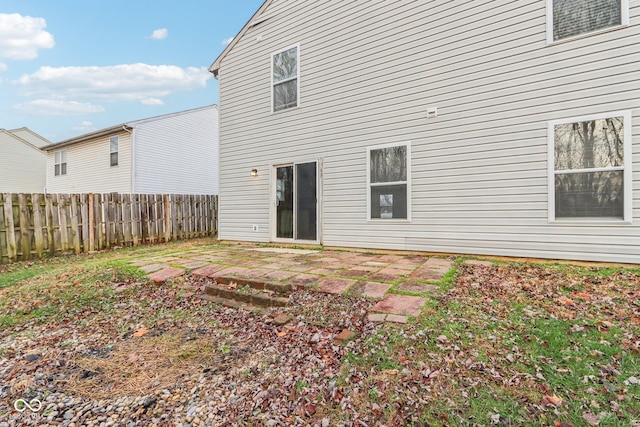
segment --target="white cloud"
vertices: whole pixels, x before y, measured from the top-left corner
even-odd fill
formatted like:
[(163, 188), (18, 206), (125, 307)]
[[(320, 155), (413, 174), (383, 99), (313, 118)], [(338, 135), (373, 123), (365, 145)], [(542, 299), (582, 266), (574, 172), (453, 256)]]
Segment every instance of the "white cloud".
[(8, 68), (7, 65), (1, 62), (0, 63), (0, 72), (5, 71), (7, 71)]
[(105, 112), (105, 107), (98, 105), (94, 105), (90, 103), (84, 103), (73, 101), (68, 101), (45, 99), (38, 99), (13, 106), (16, 110), (30, 114), (55, 116), (78, 115)]
[(157, 40), (161, 40), (166, 38), (168, 35), (168, 30), (165, 28), (160, 28), (162, 29), (158, 29), (154, 30), (149, 38)]
[(231, 38), (226, 38), (222, 40), (222, 45), (226, 46), (233, 41), (234, 37), (229, 37)]
[(44, 30), (46, 23), (45, 19), (27, 16), (23, 16), (19, 14), (6, 14), (0, 13), (0, 58), (4, 58), (12, 60), (28, 60), (37, 58), (39, 49), (43, 49), (52, 48), (55, 44), (53, 36), (48, 32)]
[(163, 65), (150, 65), (138, 63), (100, 67), (96, 66), (42, 67), (32, 74), (26, 74), (12, 82), (16, 85), (22, 87), (21, 94), (25, 96), (35, 96), (43, 98), (64, 100), (139, 101), (151, 98), (160, 98), (176, 92), (198, 88), (206, 87), (206, 81), (212, 77), (206, 68), (197, 68), (193, 67), (183, 68), (177, 66)]
[(161, 99), (153, 98), (148, 98), (140, 101), (141, 104), (151, 106), (159, 106), (164, 105), (164, 103)]
[(86, 120), (72, 127), (71, 130), (78, 133), (88, 133), (97, 130), (91, 121), (86, 121)]

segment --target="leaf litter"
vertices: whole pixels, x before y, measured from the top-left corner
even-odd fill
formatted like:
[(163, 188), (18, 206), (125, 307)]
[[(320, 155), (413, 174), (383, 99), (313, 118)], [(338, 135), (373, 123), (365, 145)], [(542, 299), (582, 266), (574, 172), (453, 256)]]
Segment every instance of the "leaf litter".
[[(422, 315), (403, 326), (368, 322), (365, 315), (376, 301), (356, 297), (328, 295), (310, 291), (294, 292), (289, 308), (262, 314), (226, 309), (193, 297), (204, 283), (197, 281), (163, 285), (118, 281), (110, 306), (74, 308), (61, 299), (62, 314), (44, 323), (31, 321), (0, 331), (0, 374), (7, 382), (0, 390), (0, 402), (35, 396), (45, 401), (45, 422), (57, 425), (62, 419), (88, 425), (111, 421), (116, 425), (170, 425), (187, 422), (193, 425), (390, 425), (627, 425), (640, 417), (638, 348), (640, 344), (640, 278), (636, 270), (615, 270), (610, 275), (576, 267), (521, 264), (505, 264), (490, 266), (461, 266), (449, 290), (430, 300)], [(356, 338), (341, 347), (333, 338), (345, 329), (357, 332)], [(9, 407), (0, 405), (0, 422), (19, 416)], [(283, 312), (292, 319), (284, 325), (273, 320)], [(23, 294), (25, 308), (34, 303)]]

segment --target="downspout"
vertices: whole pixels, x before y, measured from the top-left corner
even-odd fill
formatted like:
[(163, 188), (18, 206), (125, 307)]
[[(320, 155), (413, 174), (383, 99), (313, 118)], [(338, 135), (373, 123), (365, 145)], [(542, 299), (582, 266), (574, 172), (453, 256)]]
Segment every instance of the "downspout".
[(131, 163), (130, 186), (130, 194), (135, 194), (134, 182), (135, 172), (135, 155), (134, 138), (133, 131), (127, 128), (126, 124), (123, 124), (123, 129), (130, 134), (131, 154)]

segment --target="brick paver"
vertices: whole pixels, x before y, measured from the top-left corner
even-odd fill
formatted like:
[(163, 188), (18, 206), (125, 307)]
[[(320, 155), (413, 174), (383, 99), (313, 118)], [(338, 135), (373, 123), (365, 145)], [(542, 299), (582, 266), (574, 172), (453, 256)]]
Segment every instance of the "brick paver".
[(451, 260), (435, 258), (429, 258), (421, 267), (410, 276), (413, 279), (433, 281), (441, 281), (446, 273), (449, 271), (453, 263)]
[(213, 277), (214, 274), (220, 270), (221, 270), (227, 267), (220, 265), (214, 264), (210, 264), (193, 271), (192, 274), (199, 276), (209, 277)]
[(157, 271), (169, 266), (166, 264), (152, 264), (148, 265), (143, 265), (142, 267), (138, 267), (141, 268), (139, 269), (147, 273), (152, 273), (156, 271)]
[(337, 294), (341, 294), (354, 284), (357, 281), (348, 279), (334, 278), (329, 277), (322, 280), (318, 285), (319, 290), (326, 293)]
[(153, 280), (157, 283), (161, 283), (169, 279), (181, 276), (185, 274), (185, 270), (183, 269), (172, 267), (166, 267), (150, 274), (149, 273), (149, 278)]
[(373, 282), (359, 282), (353, 287), (353, 292), (358, 295), (374, 298), (380, 298), (384, 296), (387, 291), (391, 288), (391, 284), (387, 283)]
[(421, 312), (421, 308), (426, 301), (426, 298), (403, 295), (389, 294), (381, 301), (376, 304), (371, 311), (394, 314), (418, 316)]
[(276, 270), (266, 274), (264, 277), (268, 279), (282, 281), (280, 280), (285, 280), (297, 274), (295, 272), (285, 271), (280, 271)]
[(301, 273), (291, 278), (288, 282), (293, 286), (300, 286), (307, 287), (319, 281), (321, 276)]

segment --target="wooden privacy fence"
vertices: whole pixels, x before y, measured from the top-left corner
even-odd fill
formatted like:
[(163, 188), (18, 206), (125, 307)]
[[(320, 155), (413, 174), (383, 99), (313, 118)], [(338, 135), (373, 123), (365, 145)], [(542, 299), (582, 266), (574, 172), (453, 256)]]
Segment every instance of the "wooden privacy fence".
[(63, 253), (80, 253), (126, 246), (131, 246), (210, 236), (216, 234), (217, 214), (217, 196), (210, 195), (107, 194), (22, 194), (0, 193), (0, 263), (42, 257), (46, 254), (51, 256)]

